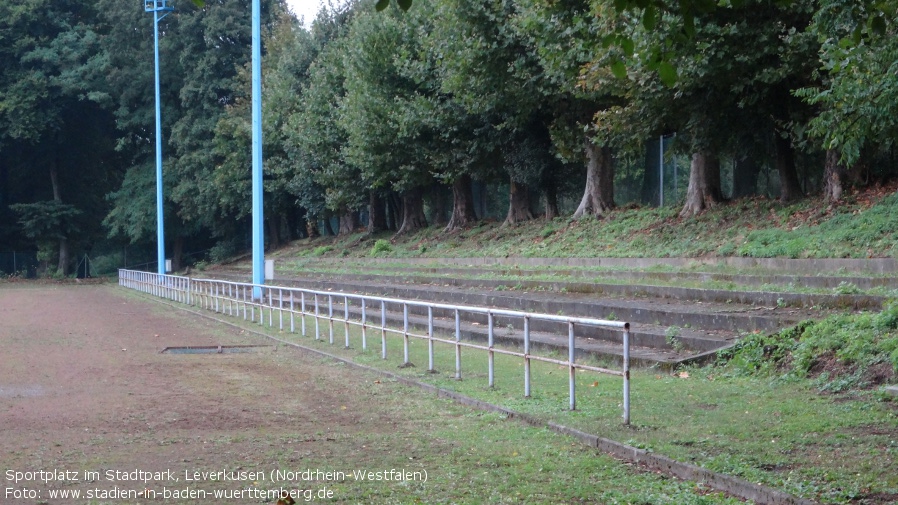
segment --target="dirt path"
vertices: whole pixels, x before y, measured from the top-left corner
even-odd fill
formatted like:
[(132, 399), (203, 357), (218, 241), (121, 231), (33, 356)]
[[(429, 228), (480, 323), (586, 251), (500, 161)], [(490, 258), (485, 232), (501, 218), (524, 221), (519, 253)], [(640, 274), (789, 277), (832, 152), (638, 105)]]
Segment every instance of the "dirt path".
[[(158, 472), (170, 470), (184, 482), (183, 472), (271, 466), (271, 455), (287, 448), (279, 444), (298, 444), (307, 456), (328, 446), (311, 443), (317, 440), (350, 444), (354, 434), (364, 427), (367, 436), (390, 428), (396, 423), (385, 418), (382, 409), (372, 409), (363, 396), (347, 394), (350, 388), (359, 388), (366, 379), (352, 380), (337, 367), (296, 360), (295, 352), (267, 350), (260, 354), (200, 355), (171, 355), (158, 353), (165, 346), (225, 344), (259, 344), (258, 338), (245, 339), (235, 330), (225, 330), (185, 318), (182, 314), (163, 315), (164, 308), (119, 293), (106, 286), (16, 289), (0, 290), (0, 342), (4, 342), (0, 372), (0, 422), (4, 433), (0, 447), (5, 456), (3, 471), (68, 470), (83, 476), (83, 471), (101, 471), (100, 488), (116, 484), (125, 489), (143, 489), (143, 483), (107, 481), (105, 470), (140, 470)], [(91, 489), (83, 482), (59, 487)], [(154, 479), (156, 484), (173, 484), (165, 479)], [(243, 487), (258, 479), (244, 479)]]

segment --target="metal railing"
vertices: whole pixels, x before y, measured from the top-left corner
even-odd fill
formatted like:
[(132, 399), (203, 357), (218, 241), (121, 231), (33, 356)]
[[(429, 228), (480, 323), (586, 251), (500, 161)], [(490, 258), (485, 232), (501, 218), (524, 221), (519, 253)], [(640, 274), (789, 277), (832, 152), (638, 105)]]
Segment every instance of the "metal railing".
[[(267, 312), (268, 327), (276, 327), (283, 331), (287, 324), (290, 333), (296, 333), (296, 320), (299, 315), (300, 334), (307, 336), (306, 316), (313, 318), (315, 340), (322, 340), (322, 321), (326, 321), (328, 342), (335, 344), (335, 321), (344, 324), (344, 346), (350, 348), (350, 327), (360, 327), (361, 349), (368, 349), (368, 331), (379, 332), (382, 358), (387, 360), (387, 336), (392, 335), (402, 337), (404, 363), (409, 364), (409, 343), (411, 337), (427, 341), (428, 371), (434, 371), (434, 343), (441, 343), (455, 347), (455, 379), (462, 379), (462, 347), (486, 351), (488, 358), (488, 385), (493, 388), (495, 381), (495, 355), (500, 354), (522, 358), (524, 367), (524, 396), (531, 397), (531, 361), (539, 361), (568, 367), (569, 376), (569, 409), (576, 410), (576, 370), (580, 369), (623, 377), (623, 421), (629, 425), (630, 414), (629, 323), (617, 321), (430, 302), (257, 284), (210, 279), (202, 279), (122, 269), (119, 273), (119, 285), (170, 300), (256, 322), (264, 326)], [(576, 362), (576, 327), (582, 325), (619, 329), (622, 333), (622, 367), (618, 370)], [(551, 322), (566, 326), (568, 355), (566, 361), (532, 353), (531, 325), (535, 322)], [(494, 346), (498, 318), (523, 321), (523, 352)], [(487, 345), (462, 340), (462, 322), (471, 320), (486, 317)], [(455, 329), (452, 339), (435, 335), (435, 313), (443, 314), (446, 319), (455, 321), (447, 330)], [(426, 316), (427, 333), (417, 333), (410, 326), (410, 309)], [(388, 326), (388, 308), (395, 310), (395, 315), (401, 307), (402, 328)], [(342, 315), (335, 315), (335, 300), (338, 312), (342, 304)], [(260, 298), (253, 298), (254, 289), (262, 294)]]

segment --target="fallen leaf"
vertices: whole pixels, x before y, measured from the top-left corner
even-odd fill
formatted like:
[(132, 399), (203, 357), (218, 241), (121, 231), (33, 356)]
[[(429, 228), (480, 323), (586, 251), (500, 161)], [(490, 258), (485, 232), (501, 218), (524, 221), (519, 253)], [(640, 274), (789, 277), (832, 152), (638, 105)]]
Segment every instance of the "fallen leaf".
[(594, 381), (590, 386), (591, 387), (597, 387), (598, 385), (598, 381)]
[(689, 373), (685, 371), (681, 371), (676, 375), (680, 378), (684, 379), (689, 378)]

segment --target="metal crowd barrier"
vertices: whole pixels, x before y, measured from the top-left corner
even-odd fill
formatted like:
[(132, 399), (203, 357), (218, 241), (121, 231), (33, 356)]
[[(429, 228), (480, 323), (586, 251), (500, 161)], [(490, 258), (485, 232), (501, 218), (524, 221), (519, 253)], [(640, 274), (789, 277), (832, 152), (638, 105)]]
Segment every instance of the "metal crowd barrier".
[[(488, 356), (488, 384), (493, 388), (495, 381), (494, 354), (503, 354), (522, 358), (524, 366), (524, 396), (531, 397), (531, 361), (540, 361), (565, 366), (569, 372), (569, 409), (576, 410), (576, 369), (623, 377), (623, 421), (629, 425), (630, 410), (629, 323), (625, 322), (430, 302), (266, 285), (210, 279), (202, 279), (121, 269), (119, 273), (119, 285), (173, 301), (238, 317), (255, 322), (264, 326), (266, 309), (269, 327), (275, 327), (275, 314), (278, 328), (283, 331), (285, 327), (285, 314), (290, 333), (296, 333), (296, 316), (300, 314), (300, 333), (307, 336), (306, 316), (314, 317), (314, 334), (316, 341), (322, 338), (321, 322), (326, 320), (328, 340), (333, 345), (335, 336), (334, 322), (344, 323), (344, 345), (350, 347), (350, 326), (361, 327), (361, 349), (368, 349), (368, 330), (380, 333), (382, 358), (387, 359), (387, 335), (397, 335), (403, 338), (404, 363), (409, 363), (409, 338), (426, 339), (428, 346), (428, 371), (434, 371), (434, 343), (444, 343), (455, 347), (455, 379), (462, 379), (461, 348), (468, 348), (486, 351)], [(614, 328), (622, 331), (622, 365), (620, 371), (576, 362), (575, 328), (580, 325)], [(532, 321), (553, 321), (567, 326), (568, 360), (562, 360), (531, 353), (531, 325)], [(495, 347), (496, 317), (519, 319), (523, 321), (523, 352)], [(461, 325), (464, 315), (471, 319), (474, 315), (486, 315), (488, 342), (484, 345), (461, 340)], [(454, 338), (441, 338), (434, 334), (434, 310), (454, 316)], [(414, 333), (410, 328), (409, 308), (427, 312), (427, 334)], [(387, 326), (387, 307), (402, 307), (402, 329)], [(335, 315), (335, 301), (343, 308), (342, 315)], [(351, 305), (354, 309), (355, 317), (350, 316)]]

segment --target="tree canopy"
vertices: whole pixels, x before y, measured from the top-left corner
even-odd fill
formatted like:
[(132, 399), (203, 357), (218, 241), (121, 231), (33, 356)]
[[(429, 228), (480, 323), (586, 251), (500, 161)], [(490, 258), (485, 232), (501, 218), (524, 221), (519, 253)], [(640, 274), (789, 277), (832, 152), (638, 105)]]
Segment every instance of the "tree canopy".
[[(263, 0), (263, 90), (265, 202), (269, 244), (322, 233), (407, 232), (434, 223), (450, 234), (488, 218), (511, 224), (534, 218), (601, 216), (622, 203), (656, 204), (658, 170), (668, 161), (690, 166), (677, 202), (685, 218), (736, 197), (761, 193), (784, 200), (811, 197), (831, 206), (853, 187), (894, 175), (894, 140), (898, 134), (898, 44), (894, 33), (898, 4), (890, 1), (771, 0), (434, 0), (430, 2), (360, 0), (323, 8), (308, 28), (299, 24), (281, 0)], [(76, 253), (147, 247), (155, 236), (152, 21), (141, 4), (108, 0), (33, 0), (0, 6), (0, 249), (38, 249), (47, 266), (66, 274)], [(217, 259), (246, 247), (250, 228), (250, 12), (245, 1), (185, 2), (160, 23), (160, 41), (166, 228), (175, 265), (191, 249)], [(658, 139), (675, 137), (674, 147), (658, 157)]]

